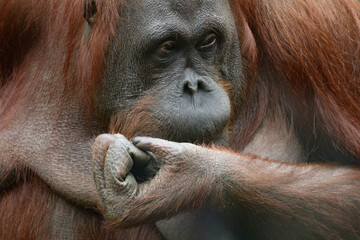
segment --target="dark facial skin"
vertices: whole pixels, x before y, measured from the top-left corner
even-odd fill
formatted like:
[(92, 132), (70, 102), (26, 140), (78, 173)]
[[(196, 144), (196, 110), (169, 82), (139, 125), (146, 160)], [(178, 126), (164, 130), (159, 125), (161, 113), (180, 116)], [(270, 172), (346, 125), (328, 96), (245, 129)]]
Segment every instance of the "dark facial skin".
[[(0, 61), (0, 189), (0, 239), (163, 239), (161, 234), (167, 239), (360, 239), (360, 172), (358, 159), (360, 155), (358, 96), (359, 62), (358, 22), (360, 7), (355, 0), (314, 1), (269, 1), (265, 0), (229, 1), (239, 20), (237, 24), (246, 74), (242, 75), (239, 47), (230, 9), (224, 0), (200, 1), (193, 0), (163, 1), (111, 0), (8, 0), (0, 3), (0, 52), (6, 57)], [(176, 142), (226, 142), (226, 131), (230, 108), (229, 138), (235, 153), (230, 149)], [(254, 82), (251, 95), (243, 91), (243, 82)], [(240, 106), (241, 100), (236, 95), (248, 95), (248, 105)], [(144, 170), (145, 180), (139, 178), (138, 170)], [(214, 51), (204, 55), (204, 46)], [(258, 78), (246, 77), (251, 70)], [(328, 164), (327, 160), (336, 161), (340, 165)], [(117, 18), (118, 2), (121, 16)], [(100, 64), (105, 59), (107, 66)]]
[[(68, 29), (74, 26), (63, 25), (61, 29), (52, 28), (49, 24), (55, 21), (55, 17), (43, 20), (49, 28), (50, 35), (56, 32), (54, 40), (49, 35), (49, 45), (56, 48), (51, 51), (39, 44), (29, 57), (30, 66), (24, 70), (24, 75), (32, 77), (34, 69), (41, 69), (36, 74), (36, 84), (31, 84), (25, 92), (33, 92), (36, 97), (23, 106), (9, 131), (0, 131), (2, 155), (0, 181), (4, 177), (2, 165), (11, 166), (15, 165), (14, 159), (21, 159), (20, 166), (27, 166), (60, 196), (87, 209), (96, 209), (99, 205), (99, 194), (94, 184), (91, 147), (97, 134), (108, 131), (108, 123), (119, 116), (120, 123), (114, 126), (114, 130), (130, 138), (140, 135), (144, 135), (182, 142), (186, 141), (199, 143), (215, 141), (223, 145), (227, 143), (226, 127), (229, 121), (234, 93), (240, 92), (242, 69), (238, 39), (233, 18), (227, 1), (130, 1), (120, 5), (120, 21), (117, 26), (116, 35), (107, 49), (106, 64), (98, 89), (94, 105), (96, 113), (88, 112), (73, 93), (67, 93), (64, 100), (63, 62), (66, 57), (62, 55), (67, 46)], [(84, 1), (86, 10), (82, 24), (85, 42), (97, 35), (91, 29), (101, 28), (93, 1)], [(72, 214), (65, 218), (55, 213), (51, 228), (65, 224), (69, 229), (73, 229)], [(64, 9), (71, 1), (59, 2)], [(122, 152), (116, 159), (128, 156), (127, 152)], [(128, 122), (134, 130), (130, 131), (124, 122)], [(47, 1), (51, 7), (57, 4)], [(29, 6), (38, 4), (30, 1)], [(66, 235), (71, 238), (71, 230)], [(54, 12), (54, 17), (61, 13)], [(64, 18), (70, 16), (64, 13)]]
[[(125, 136), (131, 138), (137, 135), (144, 136), (151, 136), (179, 142), (205, 142), (216, 141), (220, 138), (226, 142), (225, 128), (230, 118), (231, 108), (229, 98), (219, 82), (226, 81), (232, 84), (234, 92), (241, 92), (241, 60), (233, 17), (227, 1), (206, 1), (144, 0), (130, 3), (120, 11), (122, 20), (117, 30), (118, 41), (110, 51), (103, 91), (100, 98), (100, 104), (109, 118), (118, 114), (138, 122), (131, 123), (138, 130)], [(268, 192), (268, 181), (260, 180), (264, 185), (264, 189), (247, 191), (242, 186), (244, 179), (248, 180), (252, 189), (251, 179), (287, 179), (284, 184), (291, 189), (295, 187), (288, 184), (293, 175), (292, 168), (284, 174), (280, 171), (275, 173), (270, 169), (282, 169), (281, 164), (262, 161), (254, 167), (254, 159), (222, 152), (212, 152), (195, 146), (182, 143), (163, 142), (156, 144), (158, 140), (137, 138), (131, 144), (124, 136), (114, 135), (105, 135), (97, 138), (94, 145), (95, 153), (95, 180), (101, 201), (104, 218), (118, 227), (127, 227), (142, 223), (158, 221), (155, 225), (167, 239), (209, 239), (242, 239), (242, 224), (240, 220), (243, 212), (233, 206), (241, 206), (251, 192)], [(134, 168), (140, 165), (144, 166), (148, 160), (145, 156), (137, 155), (133, 150), (137, 147), (146, 152), (152, 152), (157, 160), (159, 171), (146, 181), (138, 181)], [(301, 230), (303, 223), (300, 218), (295, 218), (290, 233), (301, 232), (298, 239), (313, 233)], [(272, 225), (272, 220), (279, 219), (274, 213), (283, 211), (283, 205), (278, 209), (265, 211), (270, 217), (269, 226), (282, 226), (276, 223)], [(322, 178), (326, 182), (332, 182), (327, 178), (329, 169), (324, 168)], [(262, 136), (264, 144), (259, 144), (261, 149), (270, 143)], [(274, 200), (268, 199), (255, 206), (256, 208)], [(128, 129), (120, 126), (118, 132), (124, 134)], [(273, 230), (274, 235), (286, 234), (280, 230)], [(270, 189), (278, 189), (276, 180), (269, 180), (276, 185)], [(288, 156), (292, 150), (290, 149), (281, 155)], [(314, 172), (310, 167), (299, 172), (307, 171)], [(227, 213), (222, 212), (221, 208), (227, 208)], [(265, 199), (262, 195), (254, 199)], [(250, 203), (257, 202), (250, 197)], [(312, 175), (305, 179), (315, 179)], [(301, 202), (305, 207), (309, 202)], [(258, 173), (260, 165), (263, 171)], [(234, 199), (241, 199), (233, 204)], [(299, 214), (304, 211), (300, 207)], [(297, 212), (292, 216), (300, 216)], [(145, 121), (137, 120), (144, 117)], [(345, 174), (353, 175), (352, 171)], [(225, 200), (229, 195), (231, 200)]]
[(234, 58), (232, 55), (240, 56), (235, 25), (227, 1), (178, 1), (151, 0), (130, 2), (121, 8), (121, 22), (117, 29), (118, 40), (110, 50), (108, 57), (110, 63), (106, 70), (104, 85), (101, 91), (99, 100), (101, 108), (108, 119), (117, 114), (127, 116), (132, 109), (142, 101), (149, 105), (142, 110), (146, 112), (146, 117), (151, 124), (152, 129), (144, 129), (136, 134), (155, 136), (175, 141), (204, 142), (226, 137), (225, 128), (229, 120), (231, 108), (228, 94), (220, 84), (220, 80), (224, 83), (229, 82), (236, 88), (240, 88), (241, 61), (239, 57)]
[[(144, 118), (152, 124), (147, 128), (143, 128), (141, 121), (135, 135), (147, 135), (180, 142), (215, 142), (222, 145), (227, 145), (227, 126), (231, 112), (230, 97), (219, 82), (230, 83), (235, 91), (240, 89), (242, 85), (241, 78), (242, 68), (237, 34), (232, 14), (227, 1), (184, 1), (147, 0), (129, 4), (122, 8), (121, 15), (122, 20), (117, 29), (118, 41), (114, 43), (107, 60), (110, 64), (107, 68), (104, 83), (100, 97), (100, 104), (108, 118), (119, 114), (127, 118), (132, 115), (133, 107), (140, 107), (142, 112), (146, 112)], [(228, 230), (214, 213), (201, 213), (172, 218), (169, 222), (164, 221), (156, 224), (164, 235), (175, 239), (186, 235), (190, 232), (209, 239), (228, 235)], [(207, 231), (190, 227), (193, 222), (204, 222), (219, 233), (213, 236), (205, 236)], [(117, 131), (124, 134), (128, 129), (119, 127)], [(131, 132), (127, 137), (134, 137)], [(138, 160), (134, 165), (140, 165)], [(131, 171), (136, 175), (136, 169)], [(211, 218), (212, 224), (208, 223)]]

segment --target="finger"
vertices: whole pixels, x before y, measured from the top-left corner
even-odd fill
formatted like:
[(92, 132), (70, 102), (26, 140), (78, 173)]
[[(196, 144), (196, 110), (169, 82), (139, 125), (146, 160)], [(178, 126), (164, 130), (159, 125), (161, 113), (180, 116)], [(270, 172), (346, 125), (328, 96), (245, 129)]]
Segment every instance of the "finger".
[(115, 139), (111, 144), (108, 149), (106, 157), (106, 161), (104, 170), (105, 172), (105, 176), (109, 176), (108, 177), (112, 176), (116, 178), (121, 181), (123, 181), (127, 175), (131, 170), (133, 166), (133, 162), (131, 157), (127, 150), (127, 146), (129, 143), (129, 141), (121, 135), (115, 135)]
[(105, 188), (105, 184), (103, 172), (103, 165), (98, 162), (100, 161), (94, 160), (93, 163), (93, 173), (96, 189), (100, 192)]
[(165, 140), (156, 138), (146, 137), (135, 137), (132, 141), (132, 142), (135, 146), (143, 151), (147, 151), (155, 153), (157, 150), (161, 149), (170, 148), (172, 144), (171, 143), (170, 141)]
[(147, 165), (152, 159), (152, 157), (148, 154), (146, 152), (142, 151), (135, 146), (124, 136), (120, 134), (115, 134), (114, 137), (120, 141), (126, 146), (127, 150), (132, 158), (133, 158), (134, 164), (135, 166), (139, 167), (143, 167)]
[(144, 137), (135, 137), (133, 140), (133, 144), (141, 150), (143, 151), (147, 151), (153, 153), (155, 157), (158, 161), (162, 161), (166, 160), (165, 157), (176, 155), (180, 153), (181, 153), (183, 148), (181, 143), (178, 143), (165, 140), (156, 138)]
[(153, 158), (154, 160), (149, 163), (144, 169), (143, 172), (144, 172), (144, 176), (148, 176), (146, 177), (150, 178), (154, 177), (159, 170), (159, 165), (157, 159), (156, 160), (154, 156)]
[(120, 184), (124, 187), (124, 189), (130, 196), (134, 196), (136, 193), (138, 184), (135, 178), (132, 173), (129, 173), (126, 177), (124, 181)]
[(114, 140), (115, 139), (113, 135), (107, 134), (101, 134), (103, 135), (99, 135), (95, 140), (92, 146), (92, 151), (94, 159), (100, 163), (101, 164), (103, 164), (105, 160), (105, 157), (107, 153), (107, 151), (110, 145)]
[(133, 193), (137, 188), (137, 183), (134, 177), (130, 172), (133, 166), (133, 162), (131, 157), (127, 150), (128, 139), (122, 137), (116, 136), (114, 142), (110, 146), (107, 153), (105, 165), (104, 170), (104, 175), (106, 186), (106, 188), (116, 196), (124, 194), (128, 195)]
[(103, 172), (105, 159), (107, 151), (111, 143), (114, 139), (113, 135), (107, 134), (102, 134), (96, 138), (92, 146), (93, 160), (93, 172), (95, 184), (98, 191), (100, 191), (105, 188), (104, 174)]
[(148, 165), (150, 161), (154, 160), (153, 159), (152, 156), (148, 153), (141, 150), (131, 143), (130, 144), (128, 147), (129, 154), (130, 154), (134, 161), (134, 165), (137, 167), (144, 167)]

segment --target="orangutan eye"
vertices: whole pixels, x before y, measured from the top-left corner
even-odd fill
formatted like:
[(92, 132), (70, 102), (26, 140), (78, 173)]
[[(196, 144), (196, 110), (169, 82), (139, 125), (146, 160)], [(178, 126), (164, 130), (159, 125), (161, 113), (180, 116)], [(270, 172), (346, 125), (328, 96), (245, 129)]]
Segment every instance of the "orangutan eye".
[(175, 48), (176, 42), (172, 40), (169, 40), (161, 44), (160, 48), (159, 49), (158, 54), (161, 56), (165, 56), (172, 52)]
[(207, 35), (205, 39), (202, 42), (200, 46), (200, 49), (205, 50), (209, 49), (215, 46), (217, 42), (217, 35), (214, 33), (210, 33), (212, 34)]

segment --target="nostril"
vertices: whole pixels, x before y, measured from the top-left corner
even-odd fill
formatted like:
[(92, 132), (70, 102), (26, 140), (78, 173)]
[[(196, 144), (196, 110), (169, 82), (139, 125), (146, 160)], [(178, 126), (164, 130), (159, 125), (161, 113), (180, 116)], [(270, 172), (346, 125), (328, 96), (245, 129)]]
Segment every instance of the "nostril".
[(183, 92), (188, 94), (193, 95), (197, 93), (198, 89), (199, 85), (198, 87), (198, 82), (196, 81), (194, 82), (190, 81), (186, 81), (184, 84), (183, 88)]
[(197, 88), (200, 90), (205, 90), (206, 88), (205, 83), (201, 80), (199, 80), (197, 84)]

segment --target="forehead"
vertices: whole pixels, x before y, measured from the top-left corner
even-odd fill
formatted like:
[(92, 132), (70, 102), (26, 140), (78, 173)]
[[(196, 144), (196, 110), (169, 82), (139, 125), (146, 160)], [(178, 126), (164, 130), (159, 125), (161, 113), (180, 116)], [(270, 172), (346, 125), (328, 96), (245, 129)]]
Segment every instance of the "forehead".
[(196, 17), (200, 17), (204, 15), (209, 15), (209, 13), (219, 14), (227, 12), (229, 9), (227, 0), (139, 0), (140, 5), (148, 9), (150, 13), (157, 13), (162, 15), (167, 13), (171, 13), (186, 19), (190, 19)]
[(125, 18), (139, 26), (147, 26), (156, 28), (157, 25), (163, 25), (165, 24), (180, 27), (191, 26), (195, 27), (210, 21), (216, 21), (226, 26), (233, 25), (233, 19), (230, 7), (229, 8), (228, 0), (129, 0), (126, 9), (123, 9), (122, 14)]

